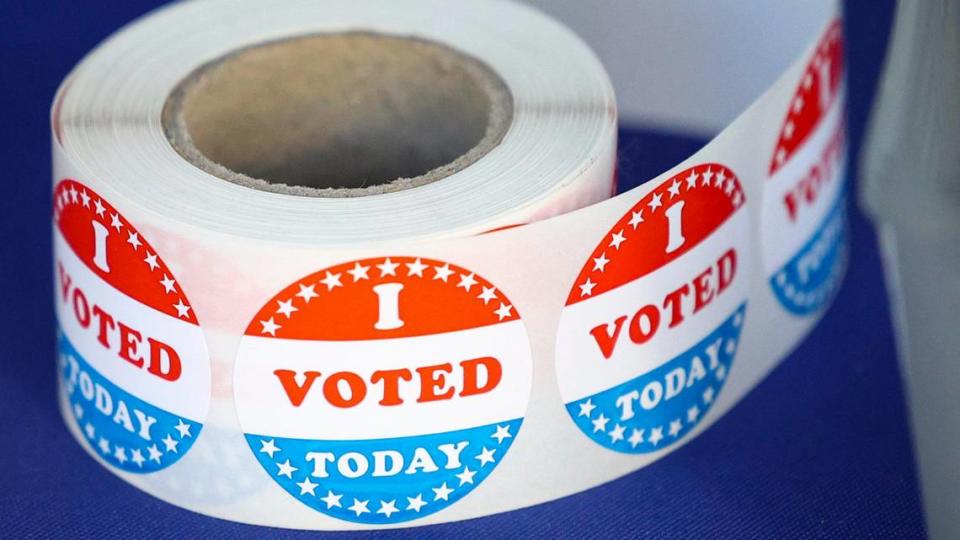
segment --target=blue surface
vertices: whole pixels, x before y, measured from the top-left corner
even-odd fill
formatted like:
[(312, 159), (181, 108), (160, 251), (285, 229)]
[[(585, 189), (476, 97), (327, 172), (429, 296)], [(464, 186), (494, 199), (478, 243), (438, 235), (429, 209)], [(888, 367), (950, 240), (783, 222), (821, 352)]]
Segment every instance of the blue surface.
[[(385, 538), (590, 537), (874, 538), (923, 536), (922, 515), (879, 260), (873, 232), (857, 211), (851, 218), (852, 249), (850, 270), (834, 306), (804, 344), (733, 410), (706, 433), (653, 466), (593, 490), (528, 509), (462, 523), (388, 533)], [(153, 3), (140, 1), (89, 3), (24, 2), (0, 4), (0, 88), (4, 122), (0, 123), (0, 156), (4, 177), (0, 214), (4, 233), (0, 248), (0, 281), (4, 286), (0, 316), (0, 345), (4, 363), (0, 375), (0, 536), (53, 538), (202, 537), (258, 538), (269, 535), (301, 539), (309, 534), (233, 524), (180, 510), (135, 490), (97, 465), (66, 432), (55, 406), (55, 341), (50, 278), (50, 173), (47, 110), (56, 85), (79, 58), (116, 27), (149, 9)], [(855, 150), (861, 138), (890, 21), (892, 2), (848, 1), (848, 45), (850, 69), (851, 135)], [(621, 183), (625, 189), (668, 168), (698, 147), (697, 140), (625, 130), (621, 146)], [(328, 535), (360, 539), (370, 534)]]

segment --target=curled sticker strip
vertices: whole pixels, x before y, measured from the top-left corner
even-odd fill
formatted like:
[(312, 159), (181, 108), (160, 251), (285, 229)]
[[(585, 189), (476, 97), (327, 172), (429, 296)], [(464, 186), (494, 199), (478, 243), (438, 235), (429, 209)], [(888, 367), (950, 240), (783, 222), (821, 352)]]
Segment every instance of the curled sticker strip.
[[(708, 428), (765, 376), (811, 330), (842, 281), (847, 254), (843, 42), (833, 0), (816, 2), (821, 18), (796, 47), (795, 60), (743, 114), (693, 156), (634, 190), (614, 196), (617, 115), (612, 86), (595, 55), (568, 29), (525, 5), (506, 1), (364, 0), (209, 2), (176, 3), (123, 30), (83, 61), (64, 83), (54, 104), (54, 240), (61, 408), (71, 432), (91, 455), (137, 488), (191, 510), (236, 521), (304, 529), (335, 530), (439, 523), (517, 509), (579, 492), (652, 464)], [(461, 168), (451, 164), (416, 186), (359, 187), (362, 197), (257, 189), (216, 168), (200, 166), (163, 127), (169, 100), (194, 73), (246, 51), (317, 35), (370, 37), (357, 29), (444, 47), (477, 61), (474, 72), (495, 73), (513, 110), (502, 135)], [(670, 64), (661, 75), (694, 86), (700, 71)], [(244, 112), (272, 95), (266, 91), (245, 105)]]

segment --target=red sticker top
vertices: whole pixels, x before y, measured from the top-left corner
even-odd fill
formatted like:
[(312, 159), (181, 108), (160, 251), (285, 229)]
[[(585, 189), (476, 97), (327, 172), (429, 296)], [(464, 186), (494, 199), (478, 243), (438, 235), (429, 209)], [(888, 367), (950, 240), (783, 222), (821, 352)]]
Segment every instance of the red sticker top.
[[(591, 262), (584, 266), (566, 302), (568, 306), (622, 286), (656, 270), (676, 259), (697, 245), (727, 220), (745, 201), (740, 181), (728, 167), (714, 163), (707, 163), (690, 168), (669, 178), (639, 201), (614, 225), (591, 255)], [(680, 223), (670, 218), (673, 212), (679, 212), (682, 207), (684, 216), (681, 231), (671, 231), (671, 222)], [(669, 244), (678, 238), (684, 240), (675, 248)], [(668, 219), (651, 219), (661, 212)]]
[(310, 340), (345, 341), (410, 337), (463, 330), (516, 320), (520, 316), (506, 297), (485, 279), (461, 267), (432, 259), (395, 256), (360, 260), (331, 267), (307, 276), (284, 289), (260, 310), (244, 333), (249, 336)]
[(844, 50), (841, 21), (837, 19), (832, 23), (818, 44), (814, 55), (807, 68), (790, 104), (770, 166), (770, 176), (784, 165), (810, 135), (830, 108), (838, 94), (837, 90), (842, 81), (844, 72)]
[(89, 269), (120, 292), (156, 310), (189, 323), (198, 324), (193, 311), (173, 274), (149, 243), (116, 209), (89, 188), (71, 179), (63, 179), (54, 189), (54, 207), (55, 221), (66, 242)]

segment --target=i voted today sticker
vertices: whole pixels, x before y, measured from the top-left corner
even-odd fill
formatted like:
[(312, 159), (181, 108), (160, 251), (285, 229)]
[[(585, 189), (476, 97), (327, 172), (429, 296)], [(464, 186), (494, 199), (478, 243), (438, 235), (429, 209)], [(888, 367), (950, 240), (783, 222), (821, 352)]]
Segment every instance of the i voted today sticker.
[(90, 448), (111, 466), (133, 473), (150, 473), (171, 465), (188, 452), (201, 431), (209, 403), (210, 387), (209, 361), (205, 341), (189, 302), (174, 275), (143, 235), (112, 206), (91, 189), (72, 179), (59, 182), (54, 191), (54, 241), (60, 387), (69, 406), (69, 412)]
[(732, 369), (745, 316), (750, 254), (750, 229), (743, 191), (735, 174), (722, 164), (708, 163), (693, 167), (667, 179), (633, 206), (603, 238), (581, 270), (569, 294), (560, 321), (556, 349), (557, 375), (561, 395), (571, 419), (586, 436), (604, 447), (624, 453), (644, 453), (658, 450), (677, 442), (699, 422), (714, 403)]
[(783, 307), (797, 316), (814, 314), (827, 304), (839, 286), (846, 264), (848, 235), (845, 209), (846, 139), (843, 42), (841, 22), (834, 21), (818, 44), (791, 101), (770, 163), (769, 178), (764, 189), (764, 202), (762, 212), (763, 256), (765, 271), (773, 291)]
[(249, 446), (267, 474), (291, 496), (315, 510), (340, 519), (367, 524), (399, 523), (437, 512), (462, 499), (488, 477), (504, 457), (518, 434), (529, 397), (532, 372), (530, 346), (520, 315), (503, 292), (475, 272), (447, 262), (423, 258), (395, 256), (352, 261), (316, 272), (290, 285), (265, 304), (247, 328), (239, 347), (234, 386), (239, 418)]

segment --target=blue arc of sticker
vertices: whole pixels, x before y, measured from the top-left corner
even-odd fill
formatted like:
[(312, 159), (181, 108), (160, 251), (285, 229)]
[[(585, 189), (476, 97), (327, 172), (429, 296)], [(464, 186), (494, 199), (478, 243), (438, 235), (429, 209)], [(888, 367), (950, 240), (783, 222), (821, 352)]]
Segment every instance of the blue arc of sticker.
[(803, 316), (817, 312), (831, 300), (842, 281), (848, 256), (848, 227), (846, 211), (846, 189), (843, 188), (822, 222), (811, 237), (786, 264), (773, 274), (769, 281), (775, 295), (783, 307), (795, 315)]
[(403, 522), (434, 513), (453, 504), (468, 494), (489, 475), (508, 451), (522, 423), (522, 417), (498, 423), (436, 434), (382, 439), (356, 440), (322, 440), (287, 438), (257, 434), (246, 434), (247, 441), (263, 468), (289, 494), (313, 509), (339, 519), (366, 524), (387, 524)]
[(91, 366), (58, 328), (58, 341), (60, 388), (69, 402), (70, 414), (90, 447), (110, 465), (131, 473), (150, 473), (169, 467), (187, 453), (200, 433), (203, 425), (150, 404), (121, 389)]
[(655, 369), (609, 389), (566, 403), (566, 409), (580, 430), (596, 443), (607, 448), (624, 453), (639, 454), (656, 451), (675, 443), (696, 426), (713, 405), (727, 378), (735, 356), (746, 309), (744, 302), (722, 323), (708, 335), (689, 349)]

